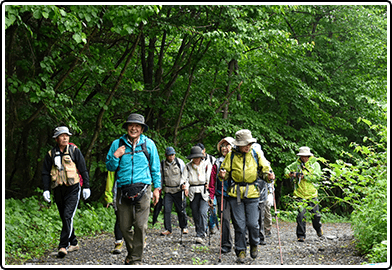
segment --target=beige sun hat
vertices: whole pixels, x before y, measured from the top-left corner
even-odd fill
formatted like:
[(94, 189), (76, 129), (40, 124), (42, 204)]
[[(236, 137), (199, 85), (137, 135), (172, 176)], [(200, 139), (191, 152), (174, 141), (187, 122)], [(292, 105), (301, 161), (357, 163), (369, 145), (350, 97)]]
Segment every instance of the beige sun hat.
[(233, 143), (235, 139), (231, 137), (226, 137), (222, 139), (218, 142), (217, 147), (218, 152), (220, 152), (220, 148), (223, 143), (226, 142), (232, 146), (233, 146)]
[(311, 153), (310, 148), (306, 146), (301, 147), (299, 149), (299, 153), (296, 154), (299, 156), (313, 156), (313, 153)]
[(253, 138), (250, 130), (246, 129), (243, 129), (236, 132), (235, 137), (236, 137), (233, 143), (234, 145), (239, 146), (245, 146), (251, 143), (253, 143), (257, 142), (257, 139)]

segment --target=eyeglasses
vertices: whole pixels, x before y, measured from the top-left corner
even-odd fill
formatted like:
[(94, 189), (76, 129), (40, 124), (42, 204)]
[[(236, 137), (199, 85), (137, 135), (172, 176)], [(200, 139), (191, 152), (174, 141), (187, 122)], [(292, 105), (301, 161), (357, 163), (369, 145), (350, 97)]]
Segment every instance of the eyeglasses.
[(228, 145), (221, 145), (221, 149), (226, 148), (228, 148)]

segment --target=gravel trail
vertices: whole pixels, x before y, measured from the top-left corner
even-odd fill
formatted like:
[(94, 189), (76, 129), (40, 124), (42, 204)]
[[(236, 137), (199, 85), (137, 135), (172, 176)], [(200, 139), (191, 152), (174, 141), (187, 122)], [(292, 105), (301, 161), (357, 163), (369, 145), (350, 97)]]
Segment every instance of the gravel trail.
[[(325, 239), (320, 241), (310, 223), (307, 223), (307, 237), (304, 243), (297, 242), (295, 231), (297, 224), (278, 221), (282, 255), (283, 267), (289, 265), (359, 265), (367, 260), (358, 255), (354, 245), (354, 239), (350, 223), (327, 223), (322, 225)], [(205, 245), (199, 245), (195, 243), (195, 229), (191, 218), (188, 222), (189, 234), (183, 235), (182, 242), (176, 215), (172, 215), (173, 233), (168, 236), (160, 236), (161, 229), (147, 229), (147, 245), (143, 254), (142, 267), (154, 265), (202, 265), (209, 266), (238, 265), (234, 251), (230, 253), (221, 255), (221, 259), (219, 262), (220, 240), (220, 233), (212, 234), (210, 240), (207, 236)], [(41, 258), (29, 260), (25, 265), (102, 265), (123, 265), (126, 254), (125, 244), (121, 254), (115, 255), (110, 253), (114, 246), (114, 236), (111, 232), (89, 237), (78, 237), (80, 249), (70, 253), (62, 259), (57, 257), (56, 250), (49, 251)], [(256, 259), (250, 258), (250, 249), (248, 245), (246, 262), (242, 265), (252, 266), (261, 265), (281, 265), (281, 260), (278, 234), (275, 222), (272, 228), (272, 236), (266, 239), (267, 245), (258, 247), (259, 253)], [(232, 237), (235, 232), (232, 228)]]

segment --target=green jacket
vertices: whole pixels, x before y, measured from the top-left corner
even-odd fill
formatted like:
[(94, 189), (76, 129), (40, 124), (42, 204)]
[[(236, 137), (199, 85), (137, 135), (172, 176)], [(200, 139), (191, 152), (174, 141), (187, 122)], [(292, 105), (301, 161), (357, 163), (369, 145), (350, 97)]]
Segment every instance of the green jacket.
[(296, 181), (293, 196), (305, 199), (317, 198), (318, 194), (317, 190), (313, 183), (315, 183), (321, 180), (322, 174), (320, 165), (315, 157), (311, 156), (308, 162), (305, 163), (305, 169), (301, 169), (301, 159), (299, 158), (293, 163), (286, 167), (284, 171), (284, 178), (290, 178), (290, 172), (302, 173), (303, 177), (299, 183), (297, 178), (294, 180)]
[[(231, 171), (231, 175), (234, 182), (228, 189), (228, 195), (231, 197), (236, 197), (242, 199), (245, 197), (250, 198), (257, 198), (260, 196), (260, 192), (257, 186), (254, 185), (256, 180), (258, 176), (268, 182), (272, 182), (268, 178), (268, 172), (273, 171), (268, 161), (260, 151), (256, 151), (258, 158), (258, 165), (256, 162), (251, 150), (245, 154), (233, 149), (233, 151), (229, 152), (222, 163), (221, 168), (225, 169), (227, 172), (224, 180), (228, 180)], [(231, 155), (235, 155), (232, 160)], [(242, 185), (248, 183), (248, 186)], [(231, 166), (231, 159), (233, 163)]]
[(108, 171), (107, 179), (106, 183), (106, 187), (105, 191), (104, 196), (106, 203), (113, 203), (113, 188), (115, 180), (115, 172), (113, 171)]

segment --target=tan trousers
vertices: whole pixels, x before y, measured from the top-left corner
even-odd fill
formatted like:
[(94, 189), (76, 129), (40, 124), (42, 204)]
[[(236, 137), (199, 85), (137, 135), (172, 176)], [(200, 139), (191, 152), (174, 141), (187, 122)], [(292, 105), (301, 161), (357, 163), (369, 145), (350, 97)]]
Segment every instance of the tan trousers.
[(270, 231), (272, 227), (272, 222), (271, 207), (266, 204), (268, 203), (263, 204), (265, 205), (264, 223), (264, 229)]
[(117, 191), (116, 204), (117, 204), (119, 220), (120, 224), (120, 229), (123, 235), (128, 253), (127, 258), (131, 263), (140, 262), (142, 261), (142, 256), (144, 248), (144, 240), (146, 235), (146, 231), (148, 226), (148, 220), (150, 212), (151, 186), (149, 186), (143, 197), (139, 201), (134, 204), (130, 204), (127, 200), (121, 197), (121, 191), (119, 188)]

